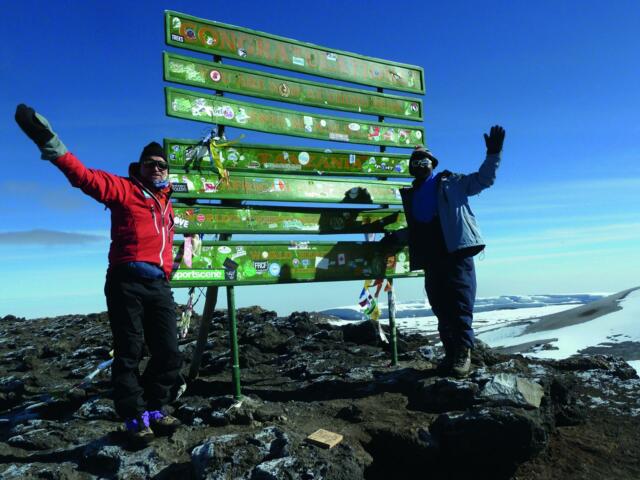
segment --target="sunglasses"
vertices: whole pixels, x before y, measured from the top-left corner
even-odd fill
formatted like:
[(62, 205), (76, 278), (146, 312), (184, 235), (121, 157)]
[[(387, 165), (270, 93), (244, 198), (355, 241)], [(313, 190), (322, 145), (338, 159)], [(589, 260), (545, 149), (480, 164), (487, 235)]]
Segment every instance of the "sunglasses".
[(424, 158), (420, 159), (412, 159), (411, 161), (411, 165), (412, 165), (419, 168), (423, 168), (432, 167), (432, 161), (428, 158)]
[(142, 162), (144, 166), (151, 168), (155, 167), (162, 171), (164, 171), (168, 169), (168, 163), (163, 161), (149, 160), (145, 160)]

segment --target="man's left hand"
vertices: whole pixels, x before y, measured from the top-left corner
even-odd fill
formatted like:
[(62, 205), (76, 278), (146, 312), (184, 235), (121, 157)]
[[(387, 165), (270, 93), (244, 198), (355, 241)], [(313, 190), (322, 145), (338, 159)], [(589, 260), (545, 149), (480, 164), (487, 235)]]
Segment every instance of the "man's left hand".
[(505, 132), (504, 128), (498, 125), (496, 125), (491, 127), (489, 135), (488, 136), (485, 132), (484, 137), (487, 149), (487, 154), (496, 154), (500, 153), (502, 149), (505, 136)]

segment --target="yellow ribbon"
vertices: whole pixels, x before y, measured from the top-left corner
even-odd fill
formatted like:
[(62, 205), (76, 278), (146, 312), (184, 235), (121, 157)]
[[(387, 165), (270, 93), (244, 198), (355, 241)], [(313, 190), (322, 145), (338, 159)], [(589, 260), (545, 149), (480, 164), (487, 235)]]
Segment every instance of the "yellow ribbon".
[(216, 138), (212, 137), (209, 144), (209, 148), (212, 158), (213, 164), (217, 170), (220, 176), (222, 182), (223, 181), (225, 185), (229, 186), (230, 182), (229, 173), (223, 166), (222, 161), (221, 149), (237, 143), (246, 136), (242, 133), (237, 139), (223, 142), (216, 141)]

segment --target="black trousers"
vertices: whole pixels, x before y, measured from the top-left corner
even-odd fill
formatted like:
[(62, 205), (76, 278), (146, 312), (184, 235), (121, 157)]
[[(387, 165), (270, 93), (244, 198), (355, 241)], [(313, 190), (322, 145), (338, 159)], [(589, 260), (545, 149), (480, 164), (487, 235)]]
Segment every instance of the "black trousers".
[[(172, 292), (166, 279), (153, 279), (139, 278), (124, 267), (111, 267), (107, 273), (105, 288), (109, 319), (113, 337), (114, 359), (112, 366), (113, 395), (116, 412), (123, 418), (133, 417), (147, 410), (159, 410), (171, 400), (171, 389), (177, 381), (182, 363), (181, 355), (178, 349), (175, 305)], [(150, 359), (143, 374), (140, 374), (139, 365), (143, 355), (143, 349), (145, 341), (150, 353)]]
[(438, 319), (438, 329), (444, 348), (448, 351), (454, 351), (462, 346), (473, 348), (474, 344), (474, 332), (472, 327), (473, 315), (477, 284), (473, 257), (454, 254), (445, 254), (428, 262), (425, 269), (425, 288), (433, 312)]
[(417, 260), (425, 267), (425, 287), (430, 305), (434, 314), (438, 320), (438, 328), (441, 340), (446, 351), (452, 352), (462, 346), (473, 348), (474, 342), (474, 334), (472, 326), (474, 306), (477, 286), (473, 255), (478, 252), (475, 248), (462, 250), (452, 253), (448, 253), (441, 227), (440, 219), (436, 216), (432, 221), (427, 223), (415, 222), (413, 226), (413, 236), (414, 242), (421, 247), (415, 249), (421, 257)]

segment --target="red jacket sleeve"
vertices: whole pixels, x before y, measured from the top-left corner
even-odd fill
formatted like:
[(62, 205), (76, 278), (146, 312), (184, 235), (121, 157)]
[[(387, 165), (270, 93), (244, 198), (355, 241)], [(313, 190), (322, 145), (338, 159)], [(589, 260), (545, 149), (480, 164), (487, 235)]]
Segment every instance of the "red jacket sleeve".
[(99, 202), (106, 204), (113, 203), (124, 203), (126, 197), (129, 191), (129, 184), (128, 180), (122, 177), (99, 170), (89, 169), (76, 157), (72, 153), (68, 152), (51, 162), (61, 170), (73, 186), (80, 189), (86, 194), (90, 196)]

